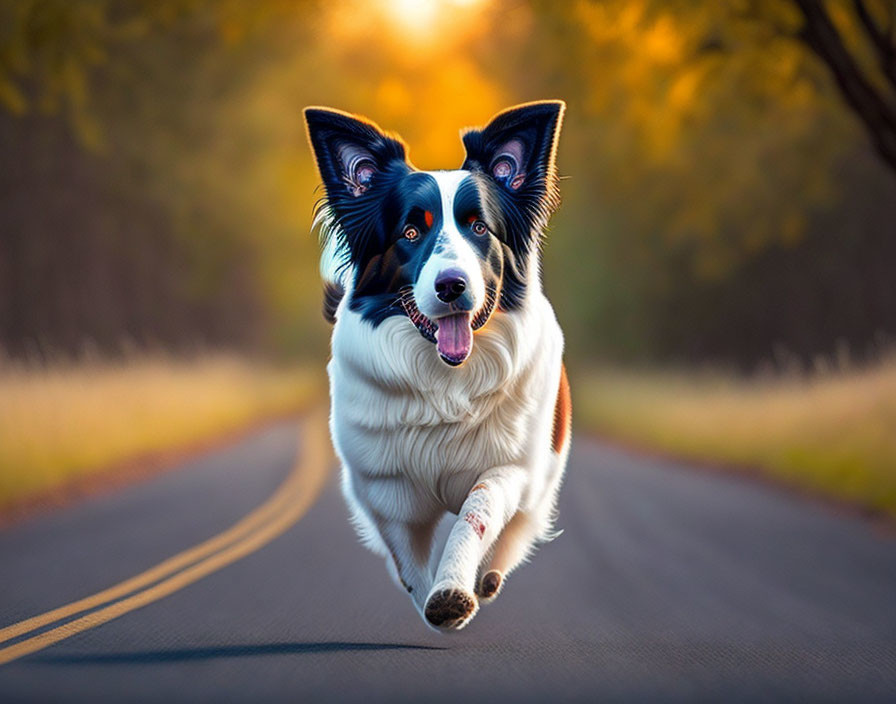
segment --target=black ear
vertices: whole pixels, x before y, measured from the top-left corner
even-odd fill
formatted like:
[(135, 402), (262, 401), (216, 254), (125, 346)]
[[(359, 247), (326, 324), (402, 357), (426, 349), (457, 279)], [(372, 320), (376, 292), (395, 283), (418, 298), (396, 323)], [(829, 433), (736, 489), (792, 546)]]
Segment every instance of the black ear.
[(334, 204), (344, 199), (361, 197), (376, 188), (378, 175), (385, 171), (393, 161), (406, 162), (406, 149), (401, 140), (386, 134), (373, 122), (334, 109), (315, 107), (307, 107), (304, 112), (309, 137), (320, 174), (327, 192), (328, 199)]
[(557, 144), (565, 103), (559, 99), (522, 104), (508, 109), (496, 115), (486, 127), (480, 130), (469, 130), (462, 136), (467, 154), (463, 169), (481, 171), (502, 185), (509, 193), (549, 199), (551, 209), (556, 206), (557, 195), (555, 157)]

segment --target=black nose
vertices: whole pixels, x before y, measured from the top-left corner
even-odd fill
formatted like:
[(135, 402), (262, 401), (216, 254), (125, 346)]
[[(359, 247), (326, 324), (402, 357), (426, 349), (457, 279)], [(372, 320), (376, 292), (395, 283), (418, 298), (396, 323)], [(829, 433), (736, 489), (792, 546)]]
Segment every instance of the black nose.
[(435, 285), (436, 294), (439, 299), (446, 303), (452, 302), (459, 298), (466, 290), (467, 284), (462, 272), (457, 269), (449, 269), (440, 273), (436, 280)]

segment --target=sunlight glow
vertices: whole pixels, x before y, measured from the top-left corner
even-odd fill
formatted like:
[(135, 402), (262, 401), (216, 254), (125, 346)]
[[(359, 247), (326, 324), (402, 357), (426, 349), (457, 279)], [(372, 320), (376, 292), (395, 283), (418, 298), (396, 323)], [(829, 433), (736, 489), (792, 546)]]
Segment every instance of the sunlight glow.
[(429, 28), (434, 21), (439, 9), (440, 0), (390, 0), (389, 5), (394, 20), (410, 29), (420, 29)]
[[(347, 0), (343, 3), (331, 3), (327, 19), (328, 46), (344, 74), (343, 81), (356, 86), (355, 98), (351, 104), (337, 106), (360, 112), (387, 128), (396, 131), (411, 145), (411, 158), (418, 168), (429, 169), (453, 167), (463, 162), (463, 146), (457, 135), (460, 128), (482, 124), (509, 101), (497, 77), (477, 66), (473, 48), (486, 39), (493, 26), (494, 3), (487, 0)], [(528, 16), (524, 11), (513, 15), (517, 19)], [(503, 26), (505, 40), (510, 30)]]
[(453, 11), (465, 10), (479, 3), (480, 0), (385, 0), (385, 8), (391, 20), (406, 29), (421, 32), (429, 32), (433, 30), (442, 16)]

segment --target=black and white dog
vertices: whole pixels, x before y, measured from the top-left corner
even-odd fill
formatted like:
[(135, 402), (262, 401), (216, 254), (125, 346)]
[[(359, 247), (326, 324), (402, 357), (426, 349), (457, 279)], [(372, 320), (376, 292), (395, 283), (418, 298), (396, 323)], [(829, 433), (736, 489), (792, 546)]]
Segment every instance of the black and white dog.
[[(559, 100), (518, 105), (499, 114), (483, 129), (463, 133), (466, 158), (461, 170), (420, 172), (407, 160), (405, 143), (368, 121), (336, 110), (313, 107), (305, 110), (308, 132), (326, 194), (317, 217), (324, 241), (325, 314), (334, 325), (330, 366), (331, 434), (342, 465), (343, 490), (359, 534), (368, 547), (386, 557), (388, 568), (432, 626), (446, 630), (462, 628), (473, 618), (480, 602), (494, 599), (510, 572), (526, 558), (537, 543), (553, 538), (554, 507), (569, 451), (571, 410), (568, 385), (562, 362), (563, 336), (540, 282), (540, 238), (560, 199), (554, 157), (565, 104)], [(447, 510), (457, 516), (441, 555), (432, 555), (434, 528)]]

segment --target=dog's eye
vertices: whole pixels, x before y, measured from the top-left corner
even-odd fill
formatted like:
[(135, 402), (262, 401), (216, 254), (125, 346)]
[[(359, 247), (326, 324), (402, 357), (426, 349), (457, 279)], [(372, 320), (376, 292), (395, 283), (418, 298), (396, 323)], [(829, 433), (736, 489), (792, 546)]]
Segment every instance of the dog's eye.
[(403, 236), (408, 240), (412, 241), (416, 240), (419, 236), (419, 231), (415, 226), (411, 225), (407, 225), (403, 232)]
[(479, 236), (483, 236), (488, 233), (488, 228), (485, 222), (481, 220), (477, 220), (472, 223), (471, 229), (474, 233)]

